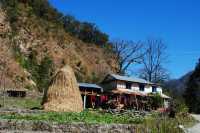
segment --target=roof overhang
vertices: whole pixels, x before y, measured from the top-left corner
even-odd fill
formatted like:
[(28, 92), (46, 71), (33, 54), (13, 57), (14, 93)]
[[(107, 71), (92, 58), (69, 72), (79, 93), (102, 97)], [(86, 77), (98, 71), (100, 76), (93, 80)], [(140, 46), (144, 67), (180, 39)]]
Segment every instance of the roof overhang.
[(103, 88), (98, 85), (89, 83), (78, 83), (80, 89), (82, 87), (83, 88), (92, 89), (103, 92)]

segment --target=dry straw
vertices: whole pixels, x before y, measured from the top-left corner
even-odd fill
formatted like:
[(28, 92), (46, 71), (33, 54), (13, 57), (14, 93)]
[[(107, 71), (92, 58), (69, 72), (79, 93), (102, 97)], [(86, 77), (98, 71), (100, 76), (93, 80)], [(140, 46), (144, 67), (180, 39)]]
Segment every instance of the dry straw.
[(76, 79), (73, 71), (72, 68), (66, 65), (56, 73), (56, 74), (53, 78), (49, 87), (44, 94), (43, 103), (44, 110), (48, 111), (65, 112), (80, 112), (83, 110), (83, 106), (81, 96)]

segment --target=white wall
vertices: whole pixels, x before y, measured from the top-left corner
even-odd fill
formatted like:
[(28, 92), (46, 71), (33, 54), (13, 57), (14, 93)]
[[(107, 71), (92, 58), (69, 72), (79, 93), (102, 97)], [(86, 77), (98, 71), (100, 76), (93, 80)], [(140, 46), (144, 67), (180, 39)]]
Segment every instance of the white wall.
[[(120, 89), (126, 89), (126, 83), (122, 81), (118, 81), (117, 84), (117, 88)], [(142, 92), (148, 93), (152, 93), (152, 85), (145, 85), (144, 91)], [(128, 89), (134, 91), (139, 91), (139, 84), (135, 83), (132, 83), (131, 89)], [(161, 94), (162, 94), (162, 88), (161, 87), (157, 87), (156, 91)]]
[(145, 88), (145, 93), (151, 93), (152, 91), (152, 86), (146, 85)]
[(117, 88), (120, 89), (126, 89), (126, 85), (125, 82), (119, 81), (117, 81)]
[(135, 91), (139, 91), (139, 87), (138, 84), (134, 83), (133, 82), (131, 89), (131, 90)]
[(161, 87), (157, 87), (157, 90), (156, 91), (160, 94), (162, 94), (162, 88)]
[(165, 108), (169, 108), (170, 104), (170, 102), (166, 100), (164, 100), (164, 106)]

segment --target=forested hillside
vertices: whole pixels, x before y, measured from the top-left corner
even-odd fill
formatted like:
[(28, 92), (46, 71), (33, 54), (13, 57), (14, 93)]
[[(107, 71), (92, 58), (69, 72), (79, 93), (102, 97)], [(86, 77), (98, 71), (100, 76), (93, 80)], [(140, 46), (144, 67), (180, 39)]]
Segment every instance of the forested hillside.
[(200, 58), (199, 60), (194, 71), (191, 75), (187, 83), (186, 89), (184, 93), (184, 96), (186, 103), (190, 110), (190, 112), (195, 113), (200, 113)]
[[(12, 87), (19, 88), (23, 87), (28, 89), (37, 88), (41, 91), (47, 86), (50, 79), (56, 70), (65, 64), (69, 64), (74, 70), (78, 81), (85, 82), (83, 81), (92, 82), (98, 82), (108, 73), (112, 71), (114, 72), (118, 66), (112, 59), (114, 55), (111, 45), (108, 44), (109, 36), (102, 32), (93, 24), (86, 22), (81, 22), (69, 15), (64, 15), (49, 5), (48, 0), (1, 0), (0, 21), (0, 57), (1, 67), (0, 65), (1, 85), (6, 82), (7, 87)], [(1, 77), (6, 77), (5, 80)]]
[(172, 92), (174, 96), (182, 96), (186, 88), (187, 83), (193, 71), (192, 71), (190, 72), (189, 72), (184, 75), (178, 79), (173, 79), (168, 81), (164, 83), (164, 88), (165, 88), (171, 91), (171, 94)]

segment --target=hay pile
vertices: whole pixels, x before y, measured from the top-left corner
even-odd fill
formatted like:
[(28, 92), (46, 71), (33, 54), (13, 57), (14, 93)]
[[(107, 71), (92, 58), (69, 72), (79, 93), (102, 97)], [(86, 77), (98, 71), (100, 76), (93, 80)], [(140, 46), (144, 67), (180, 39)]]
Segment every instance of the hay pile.
[(43, 99), (43, 104), (44, 110), (48, 111), (65, 112), (80, 112), (83, 110), (83, 106), (81, 96), (76, 79), (73, 71), (72, 68), (66, 65), (66, 66), (59, 70), (53, 78), (48, 89), (45, 93)]

